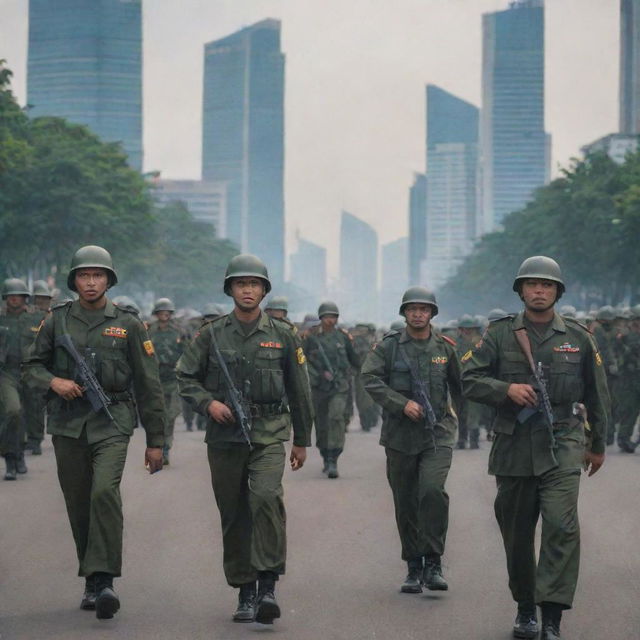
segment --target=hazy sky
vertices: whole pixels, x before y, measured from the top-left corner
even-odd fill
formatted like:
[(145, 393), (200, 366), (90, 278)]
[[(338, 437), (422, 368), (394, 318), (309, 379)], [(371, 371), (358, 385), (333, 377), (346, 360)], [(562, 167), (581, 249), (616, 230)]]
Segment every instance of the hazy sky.
[[(481, 107), (481, 14), (506, 8), (508, 0), (144, 0), (144, 128), (145, 170), (159, 169), (166, 178), (199, 178), (201, 161), (201, 105), (204, 44), (266, 17), (282, 19), (282, 47), (286, 55), (286, 201), (288, 250), (294, 249), (295, 232), (328, 247), (332, 273), (337, 271), (340, 210), (345, 209), (374, 225), (383, 244), (407, 233), (408, 190), (415, 171), (425, 171), (425, 83), (433, 83)], [(566, 165), (585, 143), (618, 129), (619, 0), (546, 0), (546, 127), (553, 137), (553, 165)], [(26, 97), (27, 0), (0, 0), (0, 54), (14, 71), (14, 89), (22, 103)]]

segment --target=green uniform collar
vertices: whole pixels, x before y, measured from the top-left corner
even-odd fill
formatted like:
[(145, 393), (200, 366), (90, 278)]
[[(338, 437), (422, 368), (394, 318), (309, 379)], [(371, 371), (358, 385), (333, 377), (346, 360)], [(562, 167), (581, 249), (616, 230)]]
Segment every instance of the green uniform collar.
[[(77, 300), (72, 303), (69, 314), (78, 319), (87, 325), (87, 316), (84, 312), (84, 309)], [(106, 306), (101, 310), (105, 318), (113, 318), (117, 317), (116, 307), (111, 300), (107, 299)]]
[[(248, 337), (244, 332), (240, 322), (233, 311), (225, 316), (225, 326), (231, 324), (236, 332), (244, 338)], [(270, 325), (270, 317), (261, 310), (259, 319), (253, 331), (248, 335), (251, 335), (257, 331), (268, 332)]]
[[(403, 328), (400, 333), (399, 343), (404, 343), (409, 342), (415, 340), (408, 333), (406, 329), (407, 328)], [(429, 337), (424, 341), (430, 341), (434, 336), (434, 331), (432, 326), (431, 329)]]
[[(551, 324), (550, 328), (554, 330), (555, 332), (566, 333), (567, 329), (565, 323), (561, 317), (561, 316), (554, 312), (554, 317)], [(512, 330), (514, 331), (525, 328), (524, 321), (524, 311), (517, 314), (512, 323)]]

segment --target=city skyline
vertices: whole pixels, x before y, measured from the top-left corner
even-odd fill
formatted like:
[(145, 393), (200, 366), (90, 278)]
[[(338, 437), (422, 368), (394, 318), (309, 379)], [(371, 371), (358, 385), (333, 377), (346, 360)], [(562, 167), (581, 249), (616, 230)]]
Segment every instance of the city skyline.
[[(391, 7), (373, 7), (370, 2), (357, 0), (348, 6), (329, 0), (321, 8), (285, 1), (220, 1), (215, 8), (187, 0), (178, 7), (160, 0), (145, 4), (145, 144), (148, 169), (160, 169), (167, 178), (199, 178), (199, 100), (203, 44), (267, 16), (283, 19), (283, 47), (288, 59), (287, 79), (286, 202), (289, 245), (296, 229), (329, 249), (330, 274), (336, 277), (338, 266), (339, 211), (344, 208), (372, 223), (384, 243), (405, 234), (409, 184), (414, 172), (424, 172), (422, 147), (424, 135), (422, 92), (427, 81), (443, 86), (468, 101), (480, 104), (481, 14), (506, 9), (506, 0), (483, 0), (448, 2), (403, 0)], [(546, 24), (547, 56), (547, 128), (554, 136), (554, 165), (578, 154), (580, 146), (617, 128), (619, 7), (569, 0), (548, 4)], [(24, 3), (4, 0), (5, 29), (0, 26), (0, 40), (5, 48), (0, 53), (15, 72), (14, 85), (19, 99), (24, 102), (24, 53), (26, 30)]]

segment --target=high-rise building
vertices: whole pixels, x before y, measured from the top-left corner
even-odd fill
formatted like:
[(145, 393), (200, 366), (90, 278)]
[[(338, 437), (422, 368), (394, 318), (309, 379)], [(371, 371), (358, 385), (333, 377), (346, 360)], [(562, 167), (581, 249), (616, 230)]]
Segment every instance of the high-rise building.
[(475, 106), (434, 85), (427, 85), (427, 174), (429, 178), (429, 187), (427, 197), (426, 242), (426, 258), (423, 262), (422, 281), (431, 288), (437, 288), (448, 279), (470, 251), (477, 234), (477, 209), (478, 124), (479, 112)]
[(183, 203), (196, 220), (210, 224), (215, 233), (216, 237), (222, 238), (226, 237), (225, 223), (226, 219), (226, 184), (219, 182), (211, 182), (195, 180), (180, 180), (158, 179), (153, 181), (153, 199), (160, 204), (166, 205), (175, 202)]
[(483, 15), (482, 105), (480, 135), (482, 163), (482, 234), (498, 228), (506, 215), (521, 208), (530, 200), (535, 189), (543, 185), (548, 174), (549, 141), (544, 130), (544, 0), (513, 0), (506, 10)]
[(306, 309), (315, 309), (319, 301), (326, 296), (326, 249), (323, 247), (298, 236), (297, 242), (298, 246), (297, 251), (290, 256), (290, 280), (293, 285), (309, 293), (309, 300), (306, 305)]
[(342, 307), (341, 316), (344, 320), (353, 321), (375, 321), (377, 316), (378, 248), (378, 239), (376, 231), (368, 224), (350, 213), (343, 211), (341, 219), (340, 244), (340, 290), (339, 303)]
[(275, 283), (283, 282), (284, 272), (284, 86), (285, 58), (280, 48), (280, 21), (267, 19), (218, 40), (206, 44), (204, 50), (202, 171), (204, 180), (225, 181), (228, 185), (226, 234), (244, 251), (255, 254), (264, 260)]
[(409, 206), (409, 231), (408, 264), (409, 283), (414, 284), (420, 283), (421, 266), (426, 257), (427, 233), (426, 227), (427, 221), (427, 200), (428, 186), (427, 175), (420, 173), (415, 173), (413, 184), (410, 189)]
[(381, 245), (381, 277), (379, 318), (381, 322), (390, 323), (398, 318), (398, 312), (403, 293), (408, 288), (408, 264), (407, 257), (409, 246), (409, 237), (403, 237), (394, 241)]
[(620, 133), (627, 134), (640, 134), (640, 0), (621, 0), (620, 5), (620, 90), (619, 108), (620, 112), (619, 123)]
[(142, 9), (141, 0), (29, 0), (29, 32), (27, 98), (31, 116), (58, 116), (87, 126), (105, 141), (121, 141), (132, 167), (141, 170), (143, 161), (142, 140)]

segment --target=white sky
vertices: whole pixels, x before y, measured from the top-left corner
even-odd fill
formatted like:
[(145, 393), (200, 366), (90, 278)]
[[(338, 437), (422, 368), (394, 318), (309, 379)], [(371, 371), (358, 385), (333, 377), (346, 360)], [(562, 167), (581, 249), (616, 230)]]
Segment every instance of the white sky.
[[(145, 170), (160, 169), (165, 178), (196, 178), (200, 177), (203, 44), (269, 16), (283, 20), (282, 46), (286, 56), (286, 166), (285, 188), (288, 248), (293, 251), (295, 231), (329, 249), (330, 273), (337, 273), (340, 210), (345, 209), (374, 225), (383, 244), (407, 233), (408, 190), (415, 171), (425, 171), (425, 83), (433, 83), (481, 107), (481, 14), (506, 8), (508, 0), (144, 0), (144, 126)], [(546, 0), (546, 128), (553, 136), (553, 167), (565, 166), (584, 144), (618, 128), (619, 0)], [(0, 0), (0, 58), (6, 58), (15, 75), (13, 87), (21, 103), (26, 97), (27, 0)]]

